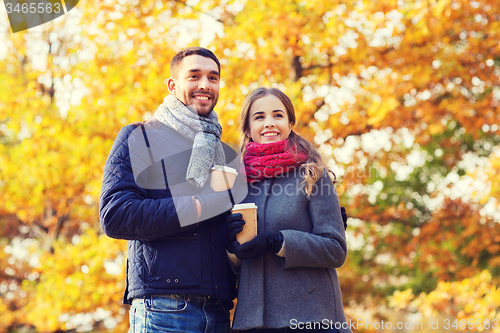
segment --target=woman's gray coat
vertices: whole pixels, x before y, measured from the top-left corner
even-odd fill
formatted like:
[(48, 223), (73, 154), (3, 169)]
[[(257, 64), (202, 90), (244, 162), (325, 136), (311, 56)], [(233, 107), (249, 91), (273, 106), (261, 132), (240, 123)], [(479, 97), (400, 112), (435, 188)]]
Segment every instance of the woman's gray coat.
[(283, 232), (285, 248), (285, 258), (270, 252), (255, 260), (242, 260), (241, 265), (241, 272), (238, 290), (238, 299), (232, 329), (241, 330), (264, 327), (269, 328), (289, 327), (299, 323), (317, 322), (337, 324), (341, 332), (351, 332), (345, 319), (340, 288), (336, 268), (341, 267), (346, 259), (347, 250), (345, 232), (338, 197), (334, 186), (326, 173), (316, 183), (309, 198), (301, 185), (303, 179), (298, 169), (285, 175), (249, 184), (249, 193), (244, 202), (254, 202), (258, 208), (258, 233)]

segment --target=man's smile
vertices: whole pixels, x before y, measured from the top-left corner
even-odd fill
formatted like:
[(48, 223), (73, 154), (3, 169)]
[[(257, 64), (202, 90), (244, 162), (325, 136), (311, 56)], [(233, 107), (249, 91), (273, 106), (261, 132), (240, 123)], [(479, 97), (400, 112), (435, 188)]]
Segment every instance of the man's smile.
[(208, 95), (193, 95), (193, 98), (198, 101), (204, 103), (211, 101), (212, 97)]

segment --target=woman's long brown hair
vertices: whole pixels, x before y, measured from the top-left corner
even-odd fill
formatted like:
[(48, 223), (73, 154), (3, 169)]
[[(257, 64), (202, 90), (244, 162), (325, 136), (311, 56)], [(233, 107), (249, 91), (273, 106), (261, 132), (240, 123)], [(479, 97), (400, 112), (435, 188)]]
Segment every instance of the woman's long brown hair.
[[(302, 153), (306, 154), (307, 158), (306, 162), (300, 166), (303, 173), (304, 179), (302, 183), (307, 183), (305, 189), (308, 196), (310, 195), (314, 185), (321, 177), (325, 169), (333, 175), (332, 183), (336, 183), (336, 177), (332, 170), (329, 169), (323, 161), (322, 157), (316, 148), (309, 142), (293, 131), (290, 132), (285, 149), (291, 149), (298, 154)], [(278, 89), (274, 88), (259, 87), (251, 92), (246, 98), (243, 104), (240, 122), (240, 131), (243, 135), (241, 142), (241, 150), (243, 155), (245, 154), (246, 146), (252, 140), (250, 136), (250, 127), (249, 112), (252, 106), (255, 101), (270, 94), (276, 96), (284, 104), (290, 124), (294, 125), (296, 120), (294, 107), (288, 96)]]

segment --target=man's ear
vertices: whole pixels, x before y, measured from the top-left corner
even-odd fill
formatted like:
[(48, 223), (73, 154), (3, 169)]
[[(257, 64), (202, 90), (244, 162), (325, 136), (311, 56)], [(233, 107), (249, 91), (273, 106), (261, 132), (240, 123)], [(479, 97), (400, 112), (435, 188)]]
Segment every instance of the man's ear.
[(175, 94), (176, 88), (176, 84), (175, 80), (171, 77), (167, 80), (167, 86), (170, 93)]

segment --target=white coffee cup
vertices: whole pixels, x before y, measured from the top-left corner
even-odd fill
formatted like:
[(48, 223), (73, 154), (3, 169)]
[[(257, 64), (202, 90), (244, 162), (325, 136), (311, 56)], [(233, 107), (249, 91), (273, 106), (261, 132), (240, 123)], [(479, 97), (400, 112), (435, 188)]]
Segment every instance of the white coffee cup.
[(233, 168), (226, 166), (215, 165), (212, 169), (211, 176), (210, 187), (215, 191), (226, 191), (232, 188), (234, 184), (237, 175), (238, 175), (237, 171)]

